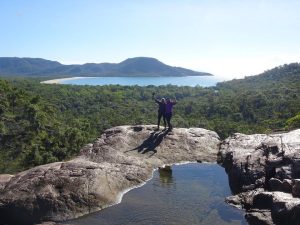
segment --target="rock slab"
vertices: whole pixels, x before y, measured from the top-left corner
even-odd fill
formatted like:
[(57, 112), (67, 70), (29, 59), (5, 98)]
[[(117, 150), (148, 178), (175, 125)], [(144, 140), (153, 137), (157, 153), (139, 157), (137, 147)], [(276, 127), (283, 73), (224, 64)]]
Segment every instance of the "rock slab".
[(246, 211), (246, 218), (250, 224), (300, 224), (300, 150), (300, 129), (286, 133), (274, 134), (269, 135), (263, 134), (246, 135), (238, 133), (227, 139), (221, 144), (218, 156), (218, 160), (225, 168), (228, 175), (230, 187), (235, 195), (225, 199), (228, 203), (239, 207), (243, 207)]
[(132, 188), (145, 182), (152, 177), (153, 170), (164, 165), (192, 161), (200, 161), (215, 162), (220, 142), (219, 137), (215, 132), (199, 128), (175, 128), (172, 132), (154, 131), (155, 125), (142, 125), (140, 126), (121, 126), (106, 130), (94, 143), (86, 145), (81, 151), (80, 155), (72, 160), (65, 162), (58, 162), (40, 166), (19, 173), (15, 175), (0, 175), (0, 216), (2, 224), (32, 224), (47, 221), (63, 221), (74, 218), (103, 209), (120, 201), (123, 193)]

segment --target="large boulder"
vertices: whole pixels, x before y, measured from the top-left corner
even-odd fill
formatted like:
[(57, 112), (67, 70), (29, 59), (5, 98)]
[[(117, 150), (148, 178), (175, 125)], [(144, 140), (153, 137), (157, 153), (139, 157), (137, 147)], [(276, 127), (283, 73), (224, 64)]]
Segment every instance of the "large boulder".
[(107, 207), (120, 201), (123, 193), (134, 187), (142, 184), (151, 178), (153, 169), (164, 165), (192, 161), (200, 161), (215, 162), (220, 142), (218, 136), (215, 132), (199, 128), (176, 128), (171, 132), (154, 131), (155, 126), (149, 125), (147, 126), (121, 126), (107, 130), (92, 144), (86, 145), (81, 151), (80, 156), (67, 162), (60, 162), (39, 166), (12, 176), (10, 175), (0, 176), (0, 219), (5, 224), (31, 224), (44, 221), (62, 221), (78, 217)]
[[(228, 176), (231, 189), (236, 196), (229, 197), (225, 200), (230, 204), (247, 209), (247, 217), (249, 224), (267, 224), (268, 222), (278, 224), (298, 224), (300, 214), (298, 214), (300, 207), (300, 172), (300, 129), (286, 133), (245, 135), (238, 133), (224, 140), (220, 147), (218, 155), (218, 161), (224, 166)], [(266, 215), (270, 215), (268, 219)]]
[[(262, 192), (258, 192), (253, 195), (253, 199), (251, 209), (255, 209), (259, 212), (257, 209), (260, 209), (263, 213), (265, 210), (270, 211), (270, 217), (263, 218), (271, 222), (273, 221), (276, 225), (277, 224), (295, 225), (299, 224), (300, 216), (299, 212), (300, 204), (300, 199), (293, 197), (290, 193), (276, 192), (270, 192), (264, 191)], [(251, 214), (251, 210), (246, 214)]]

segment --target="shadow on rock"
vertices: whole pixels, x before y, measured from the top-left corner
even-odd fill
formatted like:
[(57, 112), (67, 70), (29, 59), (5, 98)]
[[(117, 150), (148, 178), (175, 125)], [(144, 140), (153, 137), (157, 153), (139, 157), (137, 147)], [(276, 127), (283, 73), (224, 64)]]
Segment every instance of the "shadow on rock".
[(132, 151), (133, 151), (137, 150), (139, 153), (144, 154), (151, 151), (154, 152), (148, 157), (150, 157), (156, 153), (157, 152), (156, 147), (160, 145), (160, 144), (163, 140), (166, 135), (167, 135), (169, 131), (167, 129), (166, 131), (152, 132), (149, 137), (146, 140), (145, 139), (141, 145), (133, 149), (127, 151), (127, 152)]

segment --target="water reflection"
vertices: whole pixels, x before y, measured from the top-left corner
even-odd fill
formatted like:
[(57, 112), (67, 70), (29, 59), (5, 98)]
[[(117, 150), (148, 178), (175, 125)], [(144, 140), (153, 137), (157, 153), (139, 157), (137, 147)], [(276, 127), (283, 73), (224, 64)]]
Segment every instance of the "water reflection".
[(162, 167), (158, 169), (160, 181), (163, 185), (168, 185), (166, 186), (173, 185), (174, 181), (173, 182), (172, 170), (171, 166), (164, 166), (166, 167)]

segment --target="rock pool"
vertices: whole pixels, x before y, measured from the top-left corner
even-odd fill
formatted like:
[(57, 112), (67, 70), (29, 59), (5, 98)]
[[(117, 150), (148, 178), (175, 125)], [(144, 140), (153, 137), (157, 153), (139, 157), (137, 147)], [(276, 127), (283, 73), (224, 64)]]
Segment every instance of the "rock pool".
[(228, 178), (223, 168), (216, 164), (204, 163), (191, 163), (182, 165), (176, 165), (155, 171), (152, 179), (143, 186), (132, 190), (124, 195), (121, 203), (98, 212), (67, 222), (68, 224), (81, 225), (97, 225), (108, 224), (112, 225), (127, 224), (167, 224), (179, 225), (186, 224), (210, 224), (215, 225), (236, 224), (247, 224), (243, 211), (228, 205), (223, 201), (225, 197), (231, 195), (231, 193), (228, 182)]

